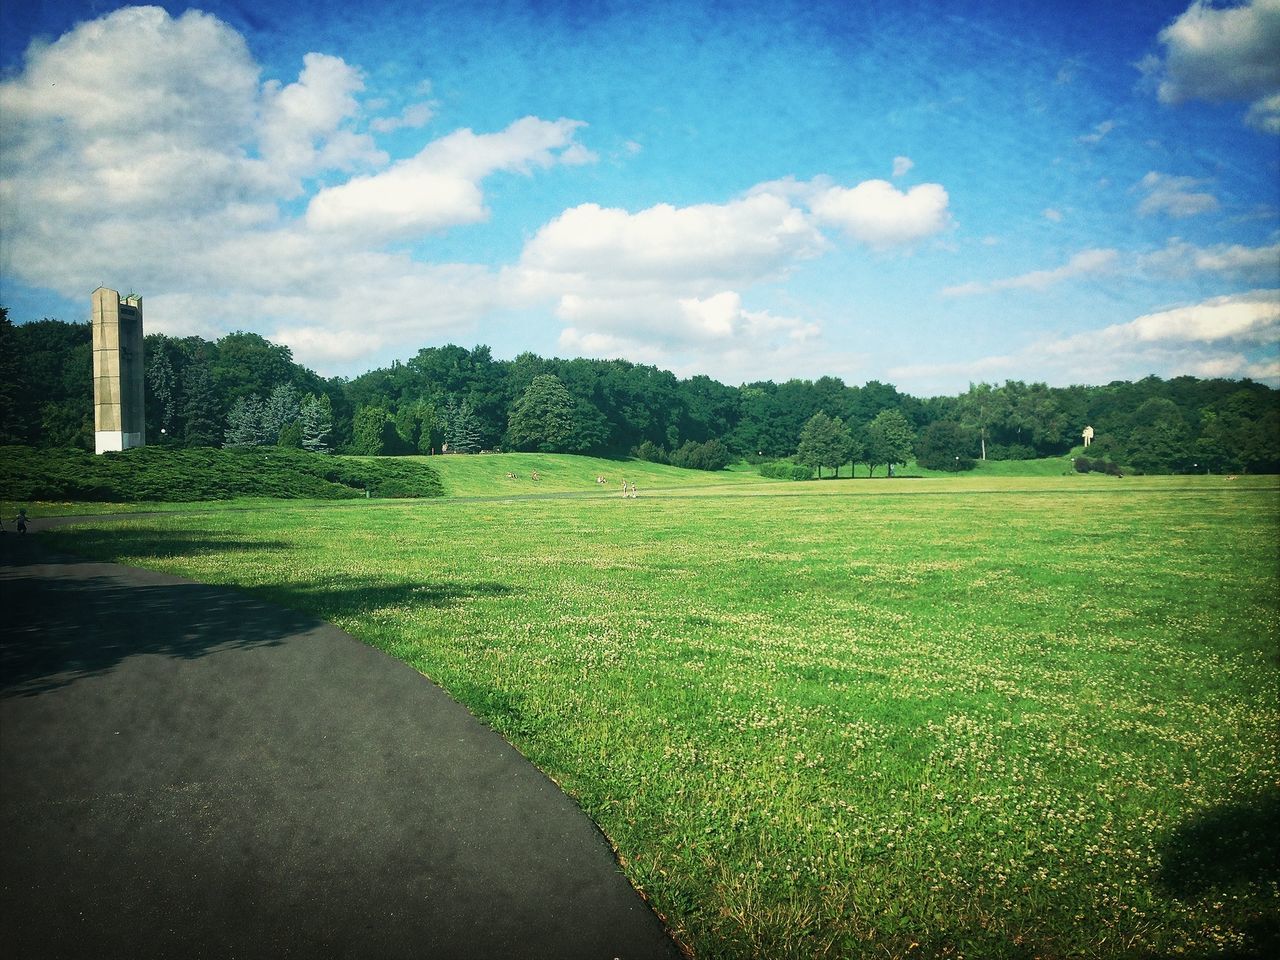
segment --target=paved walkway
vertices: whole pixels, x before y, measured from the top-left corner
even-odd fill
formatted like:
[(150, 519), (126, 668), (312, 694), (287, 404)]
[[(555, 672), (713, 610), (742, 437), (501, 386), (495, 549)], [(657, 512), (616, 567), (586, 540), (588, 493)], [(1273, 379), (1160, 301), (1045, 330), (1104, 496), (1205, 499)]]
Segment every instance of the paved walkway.
[(133, 568), (50, 556), (32, 534), (20, 538), (10, 530), (0, 541), (0, 938), (9, 957), (160, 957), (579, 958), (637, 960), (682, 956), (653, 914), (625, 880), (597, 829), (558, 787), (419, 673), (324, 623), (227, 590)]

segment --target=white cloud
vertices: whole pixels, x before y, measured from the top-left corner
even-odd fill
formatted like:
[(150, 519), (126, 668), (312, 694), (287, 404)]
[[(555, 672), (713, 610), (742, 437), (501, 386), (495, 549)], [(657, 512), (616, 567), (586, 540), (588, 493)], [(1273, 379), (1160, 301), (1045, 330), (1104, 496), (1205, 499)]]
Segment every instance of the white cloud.
[(1072, 278), (1109, 272), (1113, 268), (1118, 255), (1114, 249), (1088, 249), (1076, 254), (1064, 265), (1053, 269), (1033, 271), (1022, 275), (990, 281), (974, 281), (944, 288), (941, 292), (943, 296), (951, 297), (968, 296), (1012, 289), (1028, 289), (1042, 291)]
[(1165, 248), (1139, 257), (1139, 265), (1145, 270), (1159, 275), (1184, 278), (1200, 272), (1213, 273), (1259, 281), (1280, 283), (1280, 242), (1258, 247), (1248, 247), (1237, 244), (1221, 244), (1210, 247), (1199, 247), (1175, 237), (1170, 239)]
[(1093, 339), (1113, 344), (1162, 342), (1166, 341), (1211, 343), (1226, 340), (1266, 343), (1280, 342), (1280, 290), (1257, 290), (1247, 293), (1221, 296), (1192, 305), (1165, 310), (1141, 316), (1129, 323), (1106, 328)]
[(967, 381), (1004, 378), (1039, 379), (1058, 384), (1095, 383), (1113, 379), (1138, 379), (1151, 373), (1162, 376), (1247, 377), (1280, 386), (1280, 359), (1275, 356), (1280, 339), (1280, 290), (1256, 290), (1154, 312), (1129, 321), (1070, 336), (1042, 340), (1006, 354), (964, 360), (906, 365), (890, 369), (886, 374), (904, 390), (957, 390)]
[(1162, 214), (1179, 218), (1184, 218), (1217, 209), (1219, 204), (1215, 196), (1198, 188), (1205, 186), (1209, 181), (1185, 176), (1177, 176), (1151, 171), (1144, 176), (1139, 185), (1148, 192), (1138, 207), (1138, 213), (1143, 216)]
[(407, 105), (398, 116), (376, 118), (370, 122), (370, 129), (380, 133), (388, 133), (403, 129), (418, 129), (430, 122), (435, 112), (435, 103), (427, 101)]
[[(4, 274), (78, 300), (100, 283), (126, 283), (146, 294), (149, 330), (215, 337), (248, 324), (295, 347), (299, 360), (349, 372), (380, 350), (421, 344), (425, 339), (465, 335), (481, 317), (514, 304), (499, 272), (485, 266), (427, 263), (383, 246), (388, 226), (371, 223), (383, 196), (370, 186), (341, 190), (344, 183), (386, 185), (379, 177), (402, 178), (408, 188), (390, 222), (395, 229), (437, 229), (485, 216), (481, 180), (497, 170), (531, 172), (554, 163), (585, 162), (591, 155), (575, 148), (576, 121), (524, 118), (493, 134), (458, 131), (427, 145), (416, 157), (365, 177), (349, 173), (385, 167), (388, 160), (359, 129), (364, 117), (362, 73), (335, 56), (308, 54), (294, 83), (263, 78), (240, 35), (213, 16), (192, 11), (175, 18), (158, 8), (127, 8), (79, 26), (51, 44), (31, 47), (22, 72), (0, 83), (0, 220), (4, 231), (0, 267)], [(335, 183), (319, 206), (341, 230), (317, 231), (288, 212), (287, 202), (304, 195), (314, 177)], [(404, 128), (428, 119), (423, 108), (410, 107), (400, 116)]]
[(867, 180), (851, 188), (832, 186), (813, 197), (809, 206), (819, 223), (836, 227), (854, 239), (878, 249), (911, 244), (945, 230), (951, 223), (948, 194), (941, 185), (932, 183), (915, 186), (903, 193), (884, 180)]
[(635, 213), (588, 203), (569, 209), (541, 228), (525, 247), (520, 264), (528, 280), (542, 279), (553, 287), (589, 287), (594, 290), (639, 292), (676, 287), (701, 296), (727, 285), (742, 285), (780, 276), (794, 263), (820, 254), (828, 244), (803, 213), (778, 195), (754, 194), (723, 204), (703, 204), (679, 208), (664, 203)]
[(586, 160), (581, 154), (570, 154), (575, 133), (582, 122), (563, 119), (553, 122), (525, 116), (500, 133), (478, 135), (470, 130), (459, 130), (428, 145), (415, 157), (399, 162), (380, 173), (352, 178), (344, 183), (319, 191), (307, 207), (306, 222), (310, 227), (328, 231), (353, 231), (364, 238), (389, 238), (424, 234), (452, 226), (483, 221), (488, 215), (478, 182), (499, 170), (523, 172), (551, 166), (569, 154), (567, 162), (576, 163)]
[(903, 156), (896, 156), (893, 161), (893, 175), (895, 179), (905, 175), (914, 167), (914, 163), (909, 157)]
[(1042, 211), (1042, 216), (1046, 219), (1054, 223), (1060, 223), (1063, 219), (1063, 214), (1058, 210), (1054, 208), (1047, 208)]
[(317, 53), (307, 53), (304, 58), (304, 68), (296, 82), (283, 87), (276, 81), (268, 81), (262, 90), (260, 112), (261, 118), (257, 136), (260, 153), (269, 166), (300, 176), (327, 169), (349, 170), (358, 167), (386, 162), (386, 157), (375, 149), (370, 138), (341, 129), (341, 125), (359, 111), (355, 95), (365, 88), (360, 72), (339, 58)]
[(1095, 125), (1093, 132), (1077, 137), (1077, 142), (1087, 145), (1095, 145), (1101, 141), (1116, 125), (1114, 121), (1110, 120), (1106, 120)]
[(1254, 0), (1239, 6), (1218, 8), (1197, 0), (1157, 37), (1164, 48), (1164, 58), (1150, 57), (1139, 66), (1156, 80), (1159, 100), (1174, 105), (1193, 99), (1215, 102), (1232, 101), (1253, 101), (1247, 121), (1268, 132), (1280, 132), (1280, 9), (1280, 0)]

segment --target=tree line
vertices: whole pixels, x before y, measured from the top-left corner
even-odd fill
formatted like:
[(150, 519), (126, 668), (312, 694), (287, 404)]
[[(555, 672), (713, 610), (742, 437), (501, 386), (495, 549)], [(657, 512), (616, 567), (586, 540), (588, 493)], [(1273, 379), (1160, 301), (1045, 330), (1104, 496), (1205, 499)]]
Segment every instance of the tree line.
[[(973, 384), (960, 395), (917, 398), (879, 380), (852, 386), (833, 376), (728, 386), (703, 375), (683, 379), (653, 366), (616, 360), (542, 358), (526, 351), (510, 361), (494, 359), (488, 346), (424, 346), (412, 358), (350, 378), (324, 378), (294, 361), (290, 349), (250, 332), (235, 332), (215, 340), (150, 334), (145, 341), (147, 443), (187, 447), (273, 445), (371, 455), (512, 450), (627, 455), (713, 469), (736, 457), (771, 461), (790, 457), (823, 470), (856, 461), (873, 469), (913, 459), (935, 469), (966, 469), (979, 459), (1025, 459), (1068, 454), (1088, 424), (1097, 431), (1089, 454), (1146, 472), (1219, 471), (1280, 472), (1280, 392), (1253, 381), (1182, 377), (1059, 387), (1015, 381)], [(91, 326), (47, 319), (14, 326), (0, 307), (0, 443), (93, 449)]]

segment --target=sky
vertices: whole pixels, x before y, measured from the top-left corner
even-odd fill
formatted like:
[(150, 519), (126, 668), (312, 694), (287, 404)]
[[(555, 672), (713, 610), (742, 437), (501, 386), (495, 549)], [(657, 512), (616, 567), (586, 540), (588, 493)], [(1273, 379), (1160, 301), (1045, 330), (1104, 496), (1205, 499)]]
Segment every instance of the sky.
[(146, 331), (214, 338), (236, 329), (261, 333), (322, 374), (350, 376), (442, 343), (489, 344), (495, 356), (617, 357), (732, 383), (834, 375), (853, 385), (877, 379), (919, 396), (961, 392), (970, 382), (1016, 379), (1061, 385), (1189, 374), (1280, 382), (1280, 0), (1233, 3), (791, 1), (662, 3), (367, 0), (139, 5), (29, 0), (0, 5), (0, 300), (14, 320), (87, 320), (90, 293), (100, 285), (143, 295)]

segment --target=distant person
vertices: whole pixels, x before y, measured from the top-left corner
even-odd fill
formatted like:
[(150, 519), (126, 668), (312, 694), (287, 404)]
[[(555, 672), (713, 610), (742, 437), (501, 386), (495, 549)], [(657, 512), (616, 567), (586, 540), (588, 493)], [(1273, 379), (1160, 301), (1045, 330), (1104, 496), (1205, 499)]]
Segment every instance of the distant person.
[(15, 522), (16, 531), (20, 534), (25, 534), (27, 527), (27, 518), (25, 509), (19, 509)]

